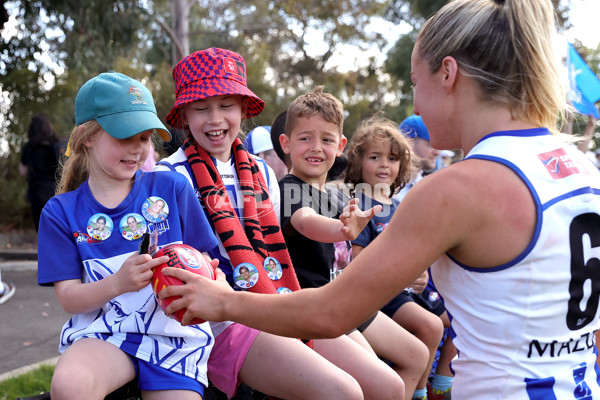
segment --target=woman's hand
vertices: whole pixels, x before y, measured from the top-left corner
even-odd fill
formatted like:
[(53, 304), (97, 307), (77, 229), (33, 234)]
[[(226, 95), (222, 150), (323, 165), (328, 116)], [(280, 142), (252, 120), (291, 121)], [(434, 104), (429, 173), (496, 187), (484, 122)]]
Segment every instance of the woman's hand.
[(179, 268), (166, 268), (161, 271), (164, 275), (174, 277), (184, 282), (184, 285), (175, 285), (166, 287), (158, 293), (158, 298), (162, 300), (171, 297), (181, 297), (173, 300), (165, 310), (165, 313), (169, 316), (181, 309), (187, 309), (181, 321), (182, 325), (188, 325), (192, 319), (197, 318), (209, 321), (222, 321), (227, 320), (225, 313), (225, 301), (227, 297), (233, 293), (233, 289), (230, 287), (225, 278), (225, 274), (217, 267), (219, 260), (212, 260), (211, 264), (215, 270), (216, 279), (214, 281), (210, 279)]

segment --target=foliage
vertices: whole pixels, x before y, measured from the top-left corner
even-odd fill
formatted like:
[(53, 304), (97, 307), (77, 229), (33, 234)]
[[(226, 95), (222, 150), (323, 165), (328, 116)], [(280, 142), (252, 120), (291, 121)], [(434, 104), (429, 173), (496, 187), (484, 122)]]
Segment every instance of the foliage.
[(386, 72), (389, 73), (396, 82), (402, 96), (400, 100), (395, 120), (400, 121), (412, 114), (412, 94), (410, 74), (411, 67), (410, 62), (412, 51), (414, 46), (418, 31), (427, 18), (433, 14), (447, 3), (447, 0), (391, 0), (385, 10), (385, 15), (388, 20), (398, 24), (402, 22), (408, 23), (413, 29), (405, 34), (400, 36), (396, 42), (388, 52), (386, 61), (384, 67)]
[[(398, 89), (403, 95), (399, 105), (396, 120), (400, 120), (412, 113), (412, 99), (410, 75), (410, 59), (418, 31), (426, 19), (446, 4), (448, 0), (392, 0), (385, 11), (386, 18), (397, 23), (407, 22), (412, 26), (413, 30), (401, 36), (388, 52), (385, 64), (385, 69), (398, 83)], [(586, 48), (577, 40), (574, 45), (591, 68), (597, 75), (600, 71), (600, 45), (596, 50)], [(570, 23), (568, 19), (569, 3), (564, 4), (559, 0), (552, 0), (555, 8), (559, 30), (570, 28)], [(577, 135), (582, 134), (587, 123), (587, 116), (576, 116), (573, 125), (573, 133)], [(600, 134), (593, 138), (596, 143), (595, 148), (600, 148)]]
[(0, 400), (11, 400), (17, 398), (33, 396), (37, 395), (43, 392), (49, 392), (54, 366), (47, 365), (43, 365), (38, 368), (30, 372), (0, 382)]
[[(410, 88), (410, 55), (418, 29), (426, 18), (445, 4), (446, 0), (249, 0), (243, 2), (227, 0), (14, 0), (5, 2), (9, 14), (18, 21), (18, 32), (11, 36), (6, 34), (0, 42), (0, 86), (3, 99), (0, 105), (0, 183), (12, 190), (0, 200), (0, 207), (11, 212), (0, 214), (0, 223), (28, 224), (24, 195), (25, 181), (16, 171), (28, 124), (34, 114), (43, 113), (51, 117), (57, 132), (64, 137), (68, 136), (74, 123), (74, 99), (78, 89), (89, 78), (107, 70), (118, 70), (144, 82), (153, 93), (159, 117), (164, 119), (174, 101), (174, 86), (171, 76), (172, 67), (178, 60), (176, 49), (180, 39), (174, 36), (175, 27), (185, 27), (190, 51), (215, 46), (237, 51), (246, 58), (249, 87), (266, 102), (265, 112), (251, 121), (250, 129), (255, 125), (268, 125), (295, 97), (320, 85), (343, 101), (348, 112), (343, 132), (350, 138), (359, 121), (376, 111), (383, 110), (386, 116), (398, 121), (412, 112), (412, 94)], [(393, 44), (384, 67), (375, 59), (360, 59), (360, 65), (338, 65), (343, 46), (352, 45), (361, 50), (375, 46), (381, 50), (391, 45), (385, 36), (367, 28), (377, 18), (412, 26), (413, 30)], [(174, 3), (189, 7), (189, 17), (183, 20)], [(565, 24), (568, 8), (558, 9)], [(558, 8), (559, 0), (553, 0)]]
[[(247, 59), (250, 85), (270, 106), (257, 124), (267, 124), (297, 95), (326, 82), (340, 74), (328, 65), (342, 44), (353, 44), (363, 48), (373, 44), (383, 48), (387, 43), (381, 34), (367, 33), (365, 28), (373, 16), (379, 15), (387, 2), (363, 0), (325, 1), (307, 0), (265, 1), (200, 0), (192, 3), (189, 21), (190, 48), (194, 50), (214, 46), (228, 48), (241, 53)], [(174, 24), (170, 0), (143, 1), (127, 0), (104, 2), (96, 0), (39, 0), (35, 1), (13, 1), (9, 10), (18, 10), (22, 33), (3, 45), (1, 72), (5, 79), (19, 85), (21, 81), (9, 72), (13, 65), (26, 66), (42, 78), (45, 73), (51, 81), (61, 73), (47, 66), (38, 56), (44, 51), (49, 54), (54, 63), (69, 74), (75, 87), (97, 73), (116, 68), (119, 59), (128, 59), (133, 68), (145, 70), (145, 77), (156, 78), (157, 73), (169, 70), (165, 66), (176, 62), (172, 58), (173, 41), (164, 28)], [(359, 87), (348, 87), (353, 81), (348, 78), (335, 94), (343, 98), (349, 92), (356, 92)], [(17, 57), (19, 47), (27, 49), (27, 64)], [(3, 90), (13, 93), (20, 90), (3, 86)], [(320, 38), (319, 50), (315, 50), (315, 37)], [(378, 91), (376, 85), (365, 89), (369, 92)], [(40, 79), (28, 79), (34, 86)], [(156, 98), (163, 96), (161, 92), (154, 94)], [(164, 95), (172, 99), (172, 92)], [(160, 78), (162, 84), (169, 84)]]
[[(0, 183), (12, 189), (0, 201), (4, 211), (0, 217), (0, 223), (30, 225), (24, 195), (26, 182), (16, 171), (31, 116), (43, 112), (50, 117), (57, 132), (67, 138), (74, 124), (74, 99), (78, 89), (89, 78), (107, 70), (118, 70), (144, 82), (153, 93), (159, 116), (164, 119), (174, 101), (174, 87), (171, 76), (171, 70), (176, 61), (172, 28), (176, 22), (172, 0), (13, 0), (5, 3), (10, 16), (18, 21), (17, 34), (5, 36), (0, 43), (0, 86), (2, 93), (0, 128)], [(246, 58), (249, 87), (267, 102), (266, 110), (250, 124), (267, 126), (296, 96), (322, 84), (343, 100), (351, 114), (346, 124), (346, 134), (350, 136), (357, 122), (373, 110), (385, 108), (392, 109), (397, 103), (397, 91), (392, 80), (380, 71), (372, 59), (363, 67), (344, 72), (338, 71), (331, 65), (341, 46), (351, 44), (363, 49), (373, 44), (381, 48), (388, 43), (382, 35), (367, 32), (366, 27), (373, 17), (381, 14), (386, 0), (288, 0), (282, 1), (184, 0), (189, 6), (189, 41), (191, 51), (213, 46), (227, 48), (238, 52)]]
[(588, 48), (583, 45), (579, 40), (575, 40), (572, 44), (582, 58), (596, 75), (600, 75), (600, 45), (595, 49)]

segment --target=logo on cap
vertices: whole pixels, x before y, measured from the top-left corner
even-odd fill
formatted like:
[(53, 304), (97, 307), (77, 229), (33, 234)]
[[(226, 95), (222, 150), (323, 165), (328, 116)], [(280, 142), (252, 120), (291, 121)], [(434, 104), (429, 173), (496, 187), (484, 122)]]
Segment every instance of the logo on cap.
[(128, 93), (132, 95), (135, 99), (130, 103), (133, 104), (147, 104), (147, 103), (144, 99), (143, 93), (142, 89), (139, 88), (132, 84), (129, 88)]
[(237, 61), (232, 58), (224, 58), (225, 70), (229, 73), (235, 74), (245, 79), (245, 75), (244, 66), (242, 62)]

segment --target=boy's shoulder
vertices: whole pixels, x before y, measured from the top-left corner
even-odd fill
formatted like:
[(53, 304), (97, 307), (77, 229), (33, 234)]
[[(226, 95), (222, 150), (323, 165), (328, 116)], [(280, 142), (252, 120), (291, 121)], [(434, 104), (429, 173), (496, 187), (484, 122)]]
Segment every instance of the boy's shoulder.
[(284, 184), (305, 184), (305, 182), (296, 176), (290, 173), (289, 173), (279, 180), (280, 187)]
[(302, 188), (302, 192), (306, 195), (313, 195), (313, 189), (317, 191), (319, 190), (314, 189), (311, 185), (305, 182), (300, 178), (290, 173), (289, 173), (279, 180), (279, 187), (281, 192), (286, 191), (291, 191), (289, 190), (297, 191), (298, 187)]

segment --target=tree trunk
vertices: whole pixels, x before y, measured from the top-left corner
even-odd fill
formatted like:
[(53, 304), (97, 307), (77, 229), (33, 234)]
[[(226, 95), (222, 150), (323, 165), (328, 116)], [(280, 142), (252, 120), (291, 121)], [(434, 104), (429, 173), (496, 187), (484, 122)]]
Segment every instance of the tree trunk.
[(189, 26), (190, 4), (188, 0), (172, 0), (172, 26), (175, 36), (174, 41), (178, 41), (177, 45), (173, 46), (173, 65), (190, 53), (189, 48)]

